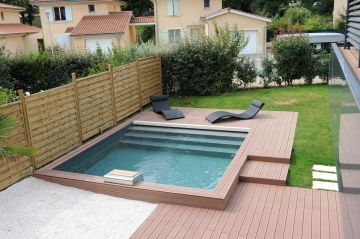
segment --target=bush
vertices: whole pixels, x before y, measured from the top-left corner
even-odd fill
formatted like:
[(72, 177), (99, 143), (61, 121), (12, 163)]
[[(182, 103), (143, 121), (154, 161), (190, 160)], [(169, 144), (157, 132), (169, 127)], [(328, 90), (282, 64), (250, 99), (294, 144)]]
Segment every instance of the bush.
[(274, 19), (269, 27), (270, 30), (274, 32), (285, 33), (285, 32), (292, 33), (304, 32), (309, 31), (321, 29), (332, 29), (333, 25), (332, 18), (328, 16), (317, 15), (313, 15), (309, 10), (303, 7), (291, 7), (286, 10), (284, 16), (279, 18)]
[(293, 80), (302, 78), (306, 76), (306, 70), (314, 68), (313, 61), (313, 49), (310, 45), (309, 38), (302, 36), (291, 36), (289, 37), (278, 37), (274, 39), (272, 43), (276, 69), (278, 74), (284, 82), (288, 85), (292, 85)]
[(48, 89), (66, 84), (70, 81), (72, 72), (76, 73), (79, 78), (89, 74), (89, 68), (97, 64), (102, 59), (93, 54), (83, 53), (70, 51), (66, 51), (59, 48), (56, 48), (53, 55), (48, 51), (38, 53), (22, 54), (18, 54), (12, 58), (9, 58), (10, 75), (14, 80), (15, 84), (12, 88), (16, 90), (21, 89), (34, 93), (39, 91)]
[(244, 86), (245, 88), (250, 84), (256, 81), (257, 74), (254, 60), (251, 60), (249, 57), (241, 56), (236, 63), (235, 71), (235, 75), (238, 82), (237, 82), (240, 86)]
[(236, 66), (236, 60), (239, 53), (247, 44), (247, 39), (244, 33), (236, 27), (230, 28), (229, 26), (219, 27), (215, 25), (215, 34), (208, 37), (200, 36), (194, 40), (181, 42), (171, 53), (164, 54), (162, 58), (165, 76), (167, 84), (164, 88), (169, 89), (170, 92), (174, 92), (179, 95), (206, 95), (222, 93), (233, 89), (233, 77)]
[(0, 88), (0, 106), (4, 104), (9, 103), (15, 101), (16, 97), (16, 92), (5, 88)]
[(324, 82), (328, 83), (329, 77), (329, 73), (331, 58), (331, 53), (329, 53), (326, 51), (321, 51), (320, 53), (316, 54), (316, 67), (314, 68), (316, 71), (316, 75), (320, 77)]
[(259, 74), (259, 75), (262, 79), (265, 88), (266, 88), (273, 82), (275, 82), (280, 87), (282, 82), (280, 77), (278, 76), (276, 68), (275, 61), (267, 55), (267, 56), (262, 59), (261, 64), (261, 70)]

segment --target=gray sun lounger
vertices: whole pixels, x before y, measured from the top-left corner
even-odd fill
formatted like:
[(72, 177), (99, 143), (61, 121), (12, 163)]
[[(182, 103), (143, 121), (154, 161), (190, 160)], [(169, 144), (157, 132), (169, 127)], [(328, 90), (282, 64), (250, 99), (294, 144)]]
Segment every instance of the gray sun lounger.
[(159, 114), (162, 113), (166, 120), (169, 120), (183, 118), (185, 117), (183, 113), (183, 112), (178, 109), (171, 109), (168, 103), (168, 97), (164, 95), (162, 96), (151, 96), (150, 98), (153, 109), (154, 112)]
[(209, 121), (209, 122), (214, 123), (221, 119), (226, 118), (233, 118), (237, 119), (242, 120), (252, 119), (261, 109), (264, 105), (264, 103), (256, 100), (253, 100), (250, 106), (247, 110), (242, 113), (238, 114), (233, 113), (224, 111), (217, 111), (212, 113), (205, 118)]

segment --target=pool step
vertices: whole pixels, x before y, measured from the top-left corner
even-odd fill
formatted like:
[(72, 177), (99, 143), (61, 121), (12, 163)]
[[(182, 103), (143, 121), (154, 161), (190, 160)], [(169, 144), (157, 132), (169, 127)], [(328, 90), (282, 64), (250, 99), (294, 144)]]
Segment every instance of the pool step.
[(203, 137), (199, 137), (192, 135), (169, 135), (158, 133), (150, 133), (152, 134), (137, 132), (133, 132), (131, 131), (125, 134), (125, 138), (141, 140), (147, 140), (165, 142), (170, 142), (186, 144), (193, 144), (209, 146), (222, 147), (226, 147), (239, 148), (243, 140), (214, 139), (212, 138)]
[(248, 182), (265, 184), (285, 186), (288, 172), (289, 168), (289, 164), (258, 161), (252, 160), (247, 160), (240, 174), (240, 181), (244, 182)]
[(130, 139), (124, 139), (118, 144), (122, 145), (126, 145), (132, 147), (152, 147), (149, 149), (157, 149), (155, 148), (164, 149), (168, 149), (182, 151), (190, 151), (196, 153), (205, 153), (213, 155), (219, 155), (234, 156), (238, 149), (230, 148), (218, 147), (208, 146), (189, 144), (187, 145), (170, 142), (160, 142), (144, 140)]
[(210, 130), (186, 129), (182, 128), (169, 128), (165, 127), (145, 126), (140, 126), (134, 125), (129, 127), (129, 130), (134, 131), (146, 133), (160, 133), (166, 135), (177, 135), (181, 134), (185, 135), (204, 136), (206, 136), (210, 138), (216, 138), (225, 139), (223, 138), (234, 140), (242, 140), (246, 137), (247, 133), (235, 132), (220, 131)]

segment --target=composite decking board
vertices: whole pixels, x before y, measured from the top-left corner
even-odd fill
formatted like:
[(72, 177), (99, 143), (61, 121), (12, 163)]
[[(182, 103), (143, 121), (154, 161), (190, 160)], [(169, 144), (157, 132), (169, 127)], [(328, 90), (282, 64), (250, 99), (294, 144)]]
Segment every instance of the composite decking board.
[(321, 214), (320, 209), (321, 201), (320, 194), (321, 192), (317, 190), (315, 190), (313, 191), (313, 195), (312, 220), (312, 238), (320, 238), (321, 236), (320, 223), (321, 225)]
[(256, 211), (247, 231), (246, 236), (244, 232), (244, 234), (242, 235), (240, 233), (240, 236), (245, 236), (252, 238), (255, 238), (257, 234), (261, 219), (267, 217), (264, 215), (266, 203), (272, 199), (272, 187), (265, 187), (265, 191), (264, 189), (263, 192), (259, 202), (257, 205)]
[(305, 197), (306, 189), (302, 188), (301, 187), (298, 191), (298, 198), (296, 203), (295, 218), (294, 225), (293, 238), (296, 239), (301, 239), (302, 237), (303, 229), (304, 215), (304, 211)]
[[(252, 227), (252, 228), (256, 227), (256, 232), (254, 236), (254, 237), (259, 238), (265, 238), (266, 233), (270, 218), (272, 209), (274, 204), (274, 199), (276, 196), (276, 186), (271, 186), (270, 189), (266, 203), (264, 209), (263, 214), (261, 217), (260, 221), (255, 222), (254, 220)], [(255, 224), (256, 222), (257, 224), (257, 225)], [(250, 232), (249, 235), (251, 235)], [(255, 229), (250, 229), (253, 230)]]
[(312, 199), (312, 190), (305, 190), (304, 206), (304, 210), (303, 217), (304, 217), (303, 226), (302, 239), (311, 238), (312, 224)]
[(329, 219), (329, 230), (330, 238), (338, 238), (340, 237), (339, 232), (339, 224), (337, 214), (339, 213), (337, 212), (336, 195), (333, 193), (328, 193), (328, 197), (329, 213), (328, 211)]
[(268, 184), (280, 185), (285, 186), (289, 167), (289, 164), (260, 161), (252, 160), (247, 160), (243, 168), (240, 173), (240, 181), (245, 182), (261, 183)]
[(329, 217), (327, 192), (325, 191), (321, 191), (320, 195), (321, 201), (321, 227), (320, 225), (321, 231), (321, 238), (325, 239), (326, 238), (330, 238), (329, 230), (330, 232), (329, 225)]
[(227, 233), (230, 237), (230, 235), (235, 227), (236, 228), (240, 230), (241, 227), (248, 209), (248, 205), (249, 205), (255, 193), (256, 189), (256, 187), (249, 187), (249, 189), (247, 192), (247, 196), (245, 196), (239, 195), (242, 199), (242, 203), (241, 205), (237, 204), (234, 208), (234, 209), (231, 213), (223, 229), (222, 233)]
[(297, 201), (297, 197), (299, 188), (291, 187), (291, 189), (289, 205), (286, 218), (285, 230), (284, 233), (284, 238), (292, 238), (294, 229), (295, 222), (295, 218)]
[[(155, 210), (151, 217), (151, 223), (146, 221), (131, 238), (254, 238), (337, 238), (353, 238), (347, 236), (342, 232), (343, 222), (342, 215), (338, 207), (340, 200), (346, 200), (350, 203), (349, 207), (358, 210), (360, 205), (355, 199), (359, 197), (349, 197), (345, 198), (342, 193), (323, 191), (308, 189), (291, 187), (270, 185), (249, 183), (239, 183), (225, 210), (220, 210), (206, 209), (178, 206), (167, 207), (160, 204), (161, 210)], [(149, 233), (149, 229), (156, 230), (160, 228), (161, 232), (153, 232)], [(172, 214), (175, 219), (168, 216)], [(173, 212), (166, 211), (167, 208)], [(166, 224), (163, 226), (158, 224)], [(145, 231), (142, 227), (146, 227)]]
[(278, 220), (281, 207), (282, 207), (282, 202), (284, 190), (284, 186), (283, 188), (280, 188), (280, 190), (276, 190), (275, 200), (272, 207), (268, 225), (267, 226), (265, 233), (265, 238), (274, 238), (276, 230)]
[(233, 195), (224, 211), (223, 211), (219, 220), (214, 228), (212, 233), (211, 238), (215, 239), (220, 237), (227, 222), (230, 216), (231, 215), (235, 215), (236, 218), (236, 212), (235, 214), (234, 209), (236, 206), (241, 207), (242, 204), (245, 197), (245, 196), (240, 195), (240, 193), (245, 193), (247, 194), (250, 187), (246, 183), (245, 185), (241, 183), (237, 188), (237, 189)]

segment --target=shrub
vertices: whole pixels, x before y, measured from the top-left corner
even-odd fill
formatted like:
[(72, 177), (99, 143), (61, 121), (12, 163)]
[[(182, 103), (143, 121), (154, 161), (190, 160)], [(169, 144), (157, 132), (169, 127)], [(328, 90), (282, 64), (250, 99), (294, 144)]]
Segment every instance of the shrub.
[(235, 75), (238, 82), (237, 82), (240, 86), (244, 86), (245, 88), (250, 84), (254, 82), (255, 82), (257, 74), (254, 60), (251, 60), (249, 57), (241, 56), (236, 63), (235, 71)]
[(333, 27), (333, 25), (331, 17), (316, 15), (314, 15), (306, 20), (306, 24), (305, 22), (303, 29), (306, 31), (316, 30), (321, 29), (332, 29)]
[(262, 79), (264, 87), (266, 88), (268, 87), (270, 83), (274, 82), (279, 86), (281, 86), (282, 81), (281, 80), (277, 73), (275, 62), (272, 58), (267, 55), (267, 56), (262, 59), (261, 64), (261, 70), (259, 74), (259, 75)]
[(287, 9), (284, 15), (284, 17), (291, 25), (300, 24), (298, 25), (303, 25), (306, 23), (307, 19), (311, 17), (312, 15), (311, 11), (303, 7), (291, 7)]
[(164, 88), (170, 88), (169, 90), (179, 95), (204, 95), (217, 94), (231, 90), (233, 86), (233, 78), (237, 57), (240, 51), (244, 48), (247, 43), (247, 38), (243, 32), (236, 27), (230, 28), (229, 26), (219, 27), (215, 25), (215, 33), (208, 37), (200, 36), (194, 40), (181, 42), (171, 53), (164, 54), (162, 58), (166, 80), (168, 84)]
[(331, 58), (331, 53), (329, 53), (326, 51), (321, 51), (320, 53), (316, 54), (316, 65), (315, 69), (316, 71), (316, 75), (320, 77), (324, 82), (328, 83), (329, 77), (329, 73)]
[(59, 48), (55, 48), (53, 56), (48, 50), (40, 53), (19, 54), (14, 57), (9, 59), (10, 63), (10, 71), (11, 77), (15, 79), (15, 84), (13, 89), (22, 89), (32, 93), (67, 84), (71, 78), (71, 73), (75, 72), (79, 78), (88, 75), (89, 73), (88, 69), (102, 60), (94, 54), (82, 53), (70, 51), (66, 51)]
[(0, 106), (4, 104), (9, 103), (15, 101), (16, 97), (16, 93), (15, 91), (4, 88), (1, 88), (0, 86)]
[(272, 43), (276, 69), (278, 74), (287, 85), (292, 85), (294, 79), (299, 79), (305, 76), (305, 71), (311, 67), (313, 67), (312, 63), (313, 59), (312, 60), (313, 49), (310, 45), (308, 37), (302, 36), (291, 36), (289, 37), (278, 37), (274, 39)]

